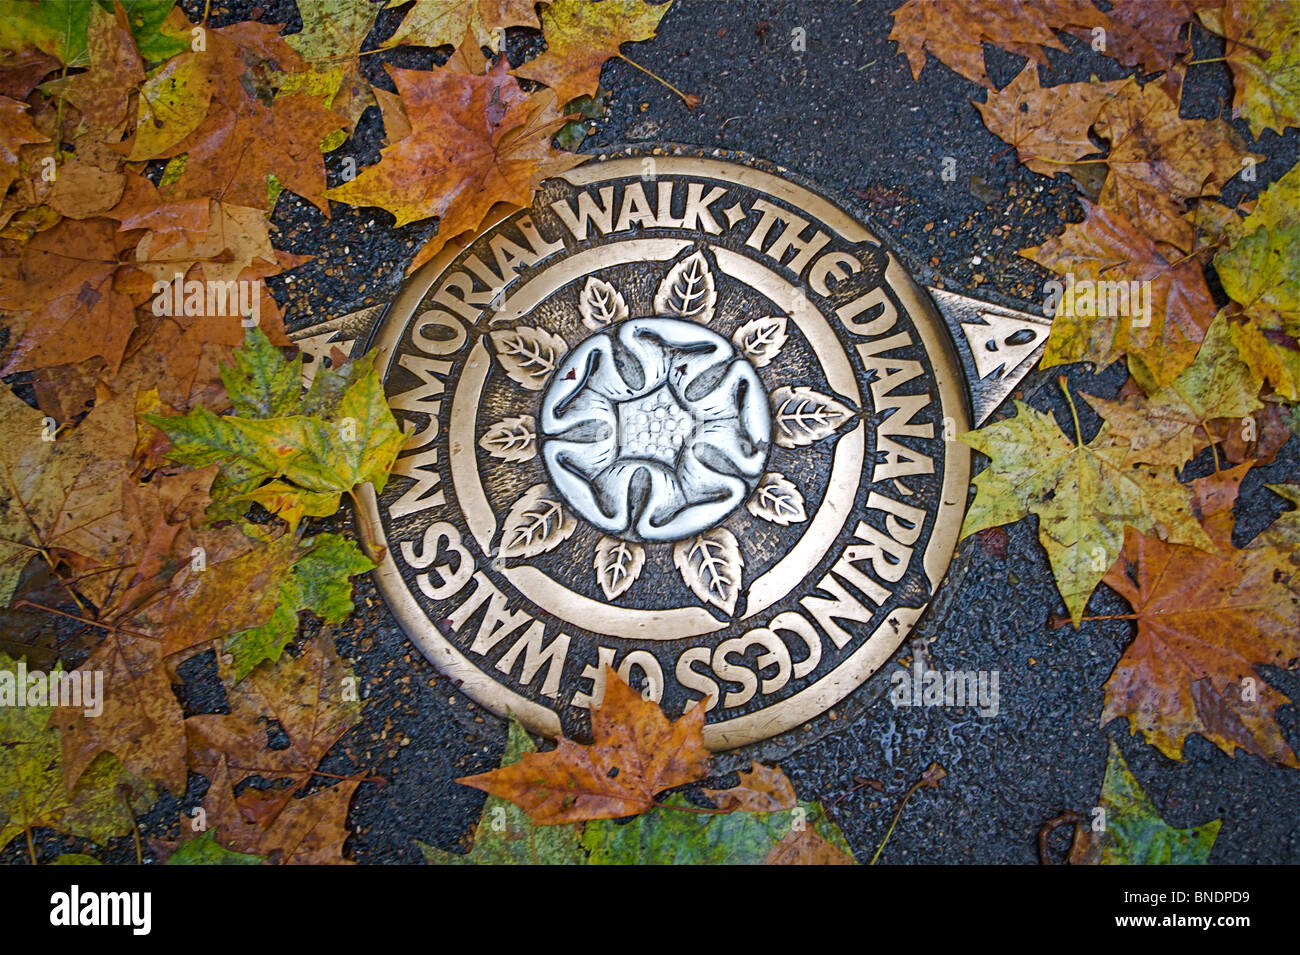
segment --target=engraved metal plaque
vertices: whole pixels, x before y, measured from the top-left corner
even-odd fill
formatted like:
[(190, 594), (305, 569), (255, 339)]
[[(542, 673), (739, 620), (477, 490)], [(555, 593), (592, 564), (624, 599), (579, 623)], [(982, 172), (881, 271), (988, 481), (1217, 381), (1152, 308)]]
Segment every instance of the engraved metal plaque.
[(774, 167), (703, 156), (621, 154), (597, 159), (543, 185), (531, 208), (505, 218), (472, 241), (451, 247), (414, 275), (372, 332), (390, 403), (411, 437), (382, 496), (363, 495), (363, 517), (387, 552), (377, 575), (382, 591), (410, 639), (472, 698), (501, 715), (510, 710), (538, 733), (582, 735), (589, 709), (602, 697), (606, 663), (675, 716), (693, 705), (707, 708), (707, 744), (720, 750), (768, 738), (798, 726), (843, 699), (886, 662), (926, 608), (952, 557), (967, 498), (970, 454), (955, 436), (989, 413), (1031, 366), (1045, 339), (1048, 320), (938, 292), (943, 313), (870, 229), (841, 206)]

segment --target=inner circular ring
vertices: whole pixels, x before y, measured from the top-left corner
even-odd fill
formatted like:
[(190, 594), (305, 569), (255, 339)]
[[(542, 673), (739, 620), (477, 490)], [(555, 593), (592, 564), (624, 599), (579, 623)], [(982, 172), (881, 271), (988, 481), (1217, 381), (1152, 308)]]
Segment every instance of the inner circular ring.
[(575, 513), (608, 535), (634, 541), (672, 541), (693, 537), (717, 525), (744, 503), (763, 475), (772, 436), (771, 406), (753, 365), (729, 341), (698, 323), (667, 317), (629, 319), (597, 333), (567, 354), (551, 376), (543, 396), (539, 426), (542, 458), (553, 485)]

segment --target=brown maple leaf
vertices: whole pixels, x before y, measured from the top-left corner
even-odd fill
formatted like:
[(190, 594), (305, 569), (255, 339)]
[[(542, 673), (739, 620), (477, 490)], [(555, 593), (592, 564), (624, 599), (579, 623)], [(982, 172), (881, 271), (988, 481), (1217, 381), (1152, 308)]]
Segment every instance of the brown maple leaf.
[[(360, 720), (360, 705), (355, 694), (344, 693), (344, 680), (354, 678), (349, 667), (339, 658), (328, 636), (308, 642), (298, 658), (285, 654), (274, 665), (257, 668), (237, 684), (224, 672), (231, 711), (229, 715), (200, 715), (187, 722), (196, 747), (225, 752), (234, 784), (252, 775), (296, 778), (300, 784), (306, 782), (329, 749)], [(264, 721), (275, 720), (288, 739), (288, 746), (274, 750), (267, 748)]]
[(1144, 87), (1128, 86), (1123, 94), (1105, 102), (1095, 123), (1097, 133), (1111, 145), (1105, 162), (1110, 170), (1099, 197), (1100, 204), (1119, 211), (1158, 241), (1185, 232), (1185, 200), (1205, 196), (1216, 196), (1229, 179), (1241, 172), (1244, 158), (1262, 161), (1267, 157), (1246, 152), (1233, 128), (1223, 120), (1190, 120), (1181, 118), (1177, 102), (1155, 83)]
[(1198, 482), (1195, 496), (1208, 533), (1221, 549), (1219, 554), (1154, 540), (1127, 528), (1124, 548), (1103, 581), (1131, 604), (1138, 631), (1106, 683), (1102, 724), (1121, 716), (1165, 755), (1181, 760), (1187, 736), (1197, 732), (1231, 756), (1238, 747), (1281, 765), (1300, 767), (1300, 761), (1285, 740), (1272, 713), (1290, 700), (1267, 684), (1257, 669), (1261, 664), (1289, 668), (1300, 658), (1300, 597), (1286, 586), (1295, 572), (1286, 553), (1268, 545), (1239, 551), (1231, 546), (1231, 506), (1246, 466)]
[[(1172, 69), (1189, 50), (1187, 25), (1193, 20), (1198, 10), (1221, 5), (1221, 0), (1113, 0), (1106, 13), (1104, 53), (1128, 68), (1141, 64), (1147, 74)], [(1066, 30), (1091, 44), (1094, 39), (1093, 30), (1067, 26)]]
[(1051, 177), (1075, 161), (1099, 150), (1088, 133), (1104, 105), (1134, 81), (1130, 80), (1066, 84), (1045, 88), (1040, 86), (1036, 64), (1031, 62), (1000, 92), (989, 91), (984, 102), (975, 102), (987, 127), (1006, 142), (1016, 147), (1020, 161), (1034, 171)]
[(800, 828), (792, 828), (768, 853), (763, 860), (763, 865), (855, 865), (854, 859), (818, 834), (811, 826), (806, 825)]
[(120, 131), (126, 120), (131, 97), (145, 79), (143, 64), (122, 13), (122, 22), (96, 4), (91, 7), (86, 39), (90, 69), (52, 85), (51, 89), (76, 107), (88, 132), (98, 138), (107, 139), (113, 131)]
[(724, 790), (705, 789), (706, 794), (714, 804), (724, 811), (772, 812), (796, 808), (798, 802), (792, 783), (779, 768), (752, 762), (750, 770), (738, 772), (739, 780), (737, 786)]
[(1079, 27), (1089, 31), (1107, 24), (1105, 15), (1085, 0), (909, 0), (893, 12), (894, 25), (889, 37), (907, 58), (914, 79), (918, 79), (925, 65), (927, 52), (970, 80), (990, 88), (992, 84), (986, 73), (982, 43), (986, 42), (1026, 57), (1045, 67), (1050, 65), (1041, 47), (1060, 50), (1066, 49), (1052, 30)]
[(703, 741), (704, 708), (696, 707), (671, 724), (657, 704), (645, 700), (622, 680), (612, 668), (606, 668), (605, 698), (592, 715), (593, 744), (585, 746), (561, 737), (554, 750), (524, 754), (518, 763), (456, 781), (511, 801), (527, 812), (534, 825), (553, 824), (640, 814), (653, 806), (658, 792), (703, 778), (708, 773), (709, 757)]
[(1087, 218), (1039, 246), (1022, 250), (1020, 254), (1060, 274), (1072, 274), (1076, 282), (1149, 282), (1142, 294), (1149, 295), (1150, 314), (1108, 314), (1104, 306), (1098, 314), (1072, 314), (1058, 308), (1042, 362), (1043, 367), (1087, 360), (1105, 367), (1126, 353), (1140, 358), (1158, 385), (1168, 385), (1193, 361), (1216, 312), (1201, 266), (1194, 260), (1166, 257), (1144, 229), (1116, 210), (1083, 201)]
[(553, 93), (526, 94), (508, 73), (504, 57), (491, 72), (479, 77), (444, 68), (428, 72), (389, 68), (413, 132), (383, 150), (380, 163), (325, 194), (328, 198), (353, 204), (379, 206), (394, 214), (397, 226), (435, 216), (440, 217), (438, 233), (421, 252), (414, 266), (430, 259), (452, 237), (479, 226), (493, 206), (501, 201), (520, 208), (530, 203), (532, 192), (542, 179), (577, 165), (586, 158), (553, 150), (549, 138), (566, 120), (556, 111)]
[(23, 145), (46, 142), (49, 138), (37, 129), (26, 114), (28, 108), (27, 104), (5, 96), (0, 96), (0, 195), (4, 194), (19, 172), (20, 164), (18, 149)]
[(10, 353), (1, 374), (81, 361), (94, 356), (103, 356), (112, 372), (120, 365), (135, 323), (132, 301), (113, 287), (119, 271), (119, 253), (124, 243), (109, 220), (95, 219), (83, 221), (64, 221), (30, 239), (17, 257), (0, 258), (0, 309), (31, 313), (21, 338)]

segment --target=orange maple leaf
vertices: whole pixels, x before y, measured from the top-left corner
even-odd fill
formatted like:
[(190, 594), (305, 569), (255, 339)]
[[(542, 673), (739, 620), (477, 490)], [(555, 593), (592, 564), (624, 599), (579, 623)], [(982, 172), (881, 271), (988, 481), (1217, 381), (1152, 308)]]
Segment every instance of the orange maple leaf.
[(552, 92), (526, 94), (508, 73), (504, 57), (493, 70), (480, 77), (445, 68), (428, 72), (390, 68), (413, 132), (383, 150), (381, 162), (348, 182), (326, 192), (325, 197), (350, 204), (379, 206), (394, 214), (397, 226), (435, 216), (440, 217), (438, 233), (420, 253), (416, 265), (431, 258), (450, 239), (481, 224), (494, 204), (502, 202), (521, 208), (529, 204), (533, 190), (543, 179), (579, 164), (587, 158), (554, 150), (549, 140), (566, 120), (556, 109)]
[(1267, 684), (1255, 668), (1261, 664), (1287, 668), (1300, 654), (1300, 597), (1286, 587), (1295, 570), (1284, 551), (1268, 546), (1239, 550), (1231, 546), (1231, 508), (1246, 468), (1242, 467), (1196, 482), (1196, 507), (1221, 552), (1216, 554), (1148, 538), (1128, 528), (1122, 553), (1103, 581), (1131, 603), (1139, 630), (1105, 685), (1106, 700), (1101, 723), (1123, 716), (1167, 757), (1180, 759), (1188, 734), (1199, 733), (1230, 755), (1239, 747), (1278, 764), (1300, 768), (1300, 761), (1284, 739), (1272, 713), (1290, 700)]
[(561, 737), (552, 751), (525, 754), (516, 764), (456, 780), (517, 804), (537, 826), (640, 814), (652, 807), (657, 793), (704, 778), (709, 771), (709, 755), (703, 741), (704, 710), (697, 706), (671, 724), (657, 704), (645, 700), (610, 668), (606, 668), (606, 691), (602, 703), (592, 714), (593, 743), (586, 746)]

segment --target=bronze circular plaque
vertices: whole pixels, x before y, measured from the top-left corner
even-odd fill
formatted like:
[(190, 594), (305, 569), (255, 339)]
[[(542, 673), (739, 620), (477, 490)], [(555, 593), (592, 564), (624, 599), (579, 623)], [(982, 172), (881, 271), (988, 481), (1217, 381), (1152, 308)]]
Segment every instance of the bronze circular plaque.
[(582, 735), (608, 665), (675, 716), (693, 705), (707, 708), (707, 743), (717, 751), (775, 736), (833, 706), (870, 677), (892, 654), (924, 611), (952, 556), (968, 490), (969, 453), (954, 437), (969, 427), (965, 388), (948, 334), (932, 303), (870, 230), (834, 202), (769, 167), (711, 157), (625, 154), (599, 158), (543, 185), (533, 205), (445, 253), (415, 274), (374, 333), (389, 399), (410, 437), (387, 488), (365, 500), (363, 517), (388, 553), (377, 573), (383, 593), (412, 641), (471, 697), (498, 713), (513, 712), (540, 734)]

